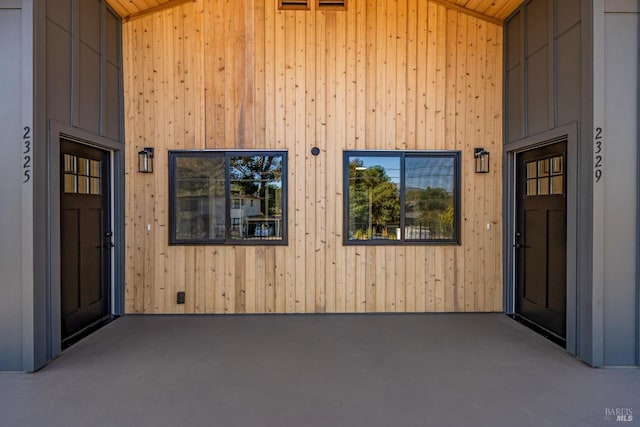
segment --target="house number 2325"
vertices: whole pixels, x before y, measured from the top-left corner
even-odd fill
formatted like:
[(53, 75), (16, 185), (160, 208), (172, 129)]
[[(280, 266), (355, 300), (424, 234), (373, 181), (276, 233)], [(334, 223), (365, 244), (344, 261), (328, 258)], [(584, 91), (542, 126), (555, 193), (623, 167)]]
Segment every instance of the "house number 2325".
[(23, 129), (22, 143), (23, 147), (22, 154), (23, 152), (23, 183), (27, 183), (31, 180), (32, 166), (32, 145), (31, 128), (26, 125)]
[(603, 131), (601, 127), (597, 127), (595, 130), (594, 151), (594, 173), (595, 183), (599, 183), (603, 175), (603, 155), (602, 151), (603, 137)]

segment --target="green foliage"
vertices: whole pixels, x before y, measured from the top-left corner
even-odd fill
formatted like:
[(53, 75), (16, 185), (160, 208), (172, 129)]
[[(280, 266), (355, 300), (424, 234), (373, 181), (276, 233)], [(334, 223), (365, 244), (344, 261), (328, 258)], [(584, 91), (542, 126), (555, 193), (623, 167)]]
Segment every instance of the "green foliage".
[(453, 238), (453, 225), (454, 215), (453, 196), (444, 189), (428, 187), (424, 190), (412, 190), (407, 192), (406, 202), (410, 207), (409, 211), (416, 213), (415, 217), (416, 225), (427, 227), (430, 232), (430, 238)]
[(349, 192), (349, 218), (354, 239), (363, 239), (376, 234), (383, 238), (388, 235), (395, 237), (395, 231), (387, 231), (388, 226), (398, 227), (400, 218), (400, 201), (398, 185), (394, 184), (382, 166), (373, 166), (365, 169), (361, 159), (353, 159), (349, 165), (349, 181), (350, 185)]

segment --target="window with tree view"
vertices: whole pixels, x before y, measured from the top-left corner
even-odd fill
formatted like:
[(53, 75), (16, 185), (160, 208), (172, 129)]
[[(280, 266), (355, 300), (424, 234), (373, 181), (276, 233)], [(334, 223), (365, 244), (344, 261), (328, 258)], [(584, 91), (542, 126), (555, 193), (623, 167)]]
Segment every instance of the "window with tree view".
[(367, 152), (348, 151), (344, 153), (345, 181), (345, 243), (370, 244), (434, 243), (459, 243), (460, 153), (451, 151)]
[(170, 244), (236, 244), (243, 243), (286, 244), (286, 152), (171, 151), (169, 155), (170, 173)]

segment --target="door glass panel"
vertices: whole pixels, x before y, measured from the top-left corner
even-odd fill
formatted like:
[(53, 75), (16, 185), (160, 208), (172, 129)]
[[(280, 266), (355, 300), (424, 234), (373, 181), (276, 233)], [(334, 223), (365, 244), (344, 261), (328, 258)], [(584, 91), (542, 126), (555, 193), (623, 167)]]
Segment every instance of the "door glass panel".
[(563, 156), (554, 157), (526, 163), (526, 196), (543, 196), (552, 194), (556, 195), (564, 193), (564, 160)]
[(66, 154), (64, 156), (64, 172), (67, 173), (77, 173), (76, 157), (72, 155)]
[(65, 174), (64, 177), (64, 192), (67, 193), (77, 193), (77, 176), (73, 174)]
[(101, 172), (102, 162), (98, 160), (92, 160), (68, 154), (64, 154), (64, 193), (73, 193), (99, 195), (101, 194)]
[(527, 180), (527, 190), (526, 195), (529, 196), (533, 196), (537, 195), (537, 180), (535, 179), (529, 179), (531, 180)]
[(78, 176), (78, 193), (83, 194), (89, 194), (89, 177), (87, 176)]
[(89, 175), (89, 159), (83, 158), (78, 158), (78, 174), (81, 175)]
[(100, 189), (100, 185), (101, 181), (100, 178), (91, 178), (90, 181), (90, 193), (93, 195), (99, 195), (101, 194)]
[(549, 193), (549, 178), (540, 178), (538, 182), (538, 194), (541, 195), (548, 195)]
[(549, 159), (546, 159), (538, 161), (538, 176), (541, 177), (545, 177), (549, 175)]
[(90, 163), (90, 176), (100, 178), (101, 176), (100, 170), (101, 162), (95, 160), (91, 160)]
[(100, 195), (101, 193), (100, 189), (101, 185), (101, 162), (94, 160), (90, 160), (90, 194), (95, 195)]
[(560, 175), (559, 176), (555, 176), (551, 178), (551, 194), (558, 195), (564, 194), (563, 193), (563, 177), (564, 176)]
[(552, 174), (556, 175), (558, 174), (562, 174), (563, 172), (563, 158), (561, 157), (555, 157), (551, 159), (552, 169)]

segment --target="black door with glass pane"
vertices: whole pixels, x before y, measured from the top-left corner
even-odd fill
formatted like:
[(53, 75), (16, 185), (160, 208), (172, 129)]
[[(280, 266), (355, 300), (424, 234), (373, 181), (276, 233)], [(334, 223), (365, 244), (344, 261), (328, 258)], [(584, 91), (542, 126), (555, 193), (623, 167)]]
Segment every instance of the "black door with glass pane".
[(518, 155), (517, 168), (517, 224), (515, 240), (516, 256), (516, 314), (531, 322), (557, 338), (564, 339), (566, 335), (566, 148), (566, 141), (524, 152)]
[(110, 174), (109, 153), (103, 150), (67, 141), (61, 141), (61, 315), (61, 337), (63, 342), (79, 333), (108, 316), (110, 312), (110, 263), (112, 240), (109, 217), (109, 180)]

